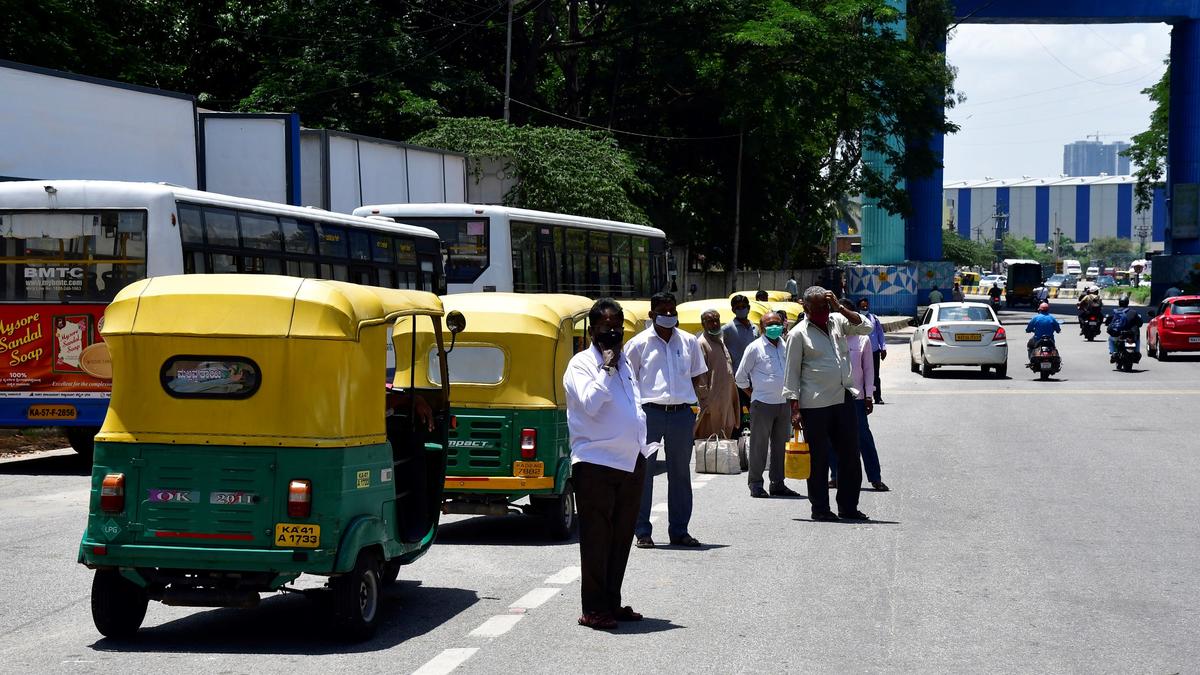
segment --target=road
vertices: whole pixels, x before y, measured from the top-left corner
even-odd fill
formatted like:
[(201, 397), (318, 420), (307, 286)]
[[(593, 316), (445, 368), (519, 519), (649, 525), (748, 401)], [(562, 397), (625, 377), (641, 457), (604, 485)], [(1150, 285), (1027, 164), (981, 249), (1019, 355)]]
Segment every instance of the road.
[(431, 553), (404, 570), (385, 607), (385, 624), (374, 641), (346, 648), (326, 638), (323, 614), (303, 596), (270, 597), (254, 610), (168, 608), (153, 603), (138, 641), (123, 644), (100, 638), (90, 623), (89, 572), (73, 561), (86, 510), (86, 472), (69, 456), (0, 463), (0, 670), (44, 672), (389, 672), (608, 672), (1187, 672), (1200, 663), (1200, 581), (1195, 573), (1200, 529), (1195, 409), (1200, 401), (1200, 357), (1165, 363), (1145, 359), (1135, 373), (1118, 373), (1108, 364), (1103, 342), (1085, 343), (1068, 324), (1060, 343), (1066, 366), (1057, 379), (1042, 383), (1021, 365), (1019, 345), (1027, 312), (1004, 312), (1014, 344), (1008, 379), (997, 380), (973, 370), (940, 370), (928, 381), (908, 371), (905, 334), (894, 334), (883, 372), (885, 401), (871, 419), (890, 493), (863, 492), (862, 508), (876, 520), (866, 524), (811, 523), (805, 499), (750, 500), (743, 476), (695, 477), (696, 510), (691, 532), (707, 545), (701, 549), (633, 550), (625, 599), (649, 618), (608, 635), (579, 627), (578, 547), (543, 542), (536, 523), (521, 517), (448, 519)]

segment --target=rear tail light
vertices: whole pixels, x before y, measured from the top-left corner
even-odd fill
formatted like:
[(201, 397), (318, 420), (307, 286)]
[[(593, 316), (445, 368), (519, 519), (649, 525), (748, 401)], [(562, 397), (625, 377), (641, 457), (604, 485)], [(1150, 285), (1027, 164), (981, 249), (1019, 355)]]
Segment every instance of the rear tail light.
[(312, 492), (311, 480), (295, 479), (290, 481), (288, 490), (287, 513), (290, 518), (308, 518), (311, 512)]
[(1006, 330), (1002, 327), (998, 327), (993, 338), (993, 342), (1000, 341), (1006, 341)]
[(928, 330), (927, 337), (929, 340), (944, 341), (944, 339), (940, 331), (937, 327), (932, 327)]
[(119, 513), (124, 511), (125, 503), (125, 477), (123, 473), (114, 473), (105, 475), (101, 485), (100, 502), (101, 510), (107, 513)]
[(526, 428), (521, 430), (520, 442), (521, 458), (527, 460), (536, 458), (537, 454), (537, 433), (536, 429)]
[(449, 426), (450, 430), (457, 430), (458, 426), (457, 416), (453, 414), (450, 418), (450, 422)]
[(1167, 316), (1162, 319), (1162, 325), (1167, 328), (1172, 329), (1176, 327), (1175, 321)]

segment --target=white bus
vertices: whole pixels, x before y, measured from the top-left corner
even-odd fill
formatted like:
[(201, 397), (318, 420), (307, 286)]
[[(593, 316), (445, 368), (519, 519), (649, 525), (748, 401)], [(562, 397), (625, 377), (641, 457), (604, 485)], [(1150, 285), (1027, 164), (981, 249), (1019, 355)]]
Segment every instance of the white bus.
[(663, 231), (649, 226), (501, 206), (431, 203), (368, 205), (353, 210), (356, 216), (382, 216), (435, 231), (441, 236), (449, 293), (475, 291), (568, 293), (592, 297), (645, 298), (667, 287), (667, 241)]
[(361, 284), (445, 292), (438, 233), (424, 228), (153, 183), (74, 180), (0, 181), (0, 427), (65, 426), (73, 446), (84, 452), (106, 412), (112, 371), (100, 335), (104, 309), (121, 288), (140, 278), (181, 273), (261, 273), (343, 280)]

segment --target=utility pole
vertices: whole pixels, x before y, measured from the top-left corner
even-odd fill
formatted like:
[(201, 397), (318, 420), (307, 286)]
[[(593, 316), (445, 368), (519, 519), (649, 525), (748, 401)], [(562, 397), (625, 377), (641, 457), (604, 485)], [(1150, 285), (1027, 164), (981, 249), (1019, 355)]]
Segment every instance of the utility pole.
[(1145, 259), (1146, 247), (1146, 241), (1150, 233), (1150, 228), (1147, 222), (1147, 215), (1143, 212), (1140, 217), (1141, 223), (1137, 226), (1136, 231), (1140, 241), (1139, 248), (1139, 259)]
[(1053, 242), (1053, 256), (1056, 264), (1059, 261), (1060, 247), (1062, 231), (1059, 226), (1058, 221), (1058, 214), (1056, 211), (1055, 216), (1055, 225), (1053, 233), (1054, 237)]
[(1009, 215), (996, 208), (992, 216), (995, 223), (995, 237), (993, 247), (996, 259), (993, 271), (999, 271), (1001, 263), (1003, 259), (1003, 240), (1008, 228), (1007, 229)]
[[(739, 135), (735, 185), (735, 203), (734, 228), (731, 285), (736, 287), (739, 258), (740, 230), (740, 206), (742, 171), (742, 159), (744, 132), (740, 130)], [(738, 289), (731, 288), (731, 292)]]
[(507, 26), (506, 47), (505, 78), (505, 87), (503, 113), (503, 119), (507, 124), (510, 120), (510, 92), (511, 70), (512, 30), (514, 0), (508, 0)]

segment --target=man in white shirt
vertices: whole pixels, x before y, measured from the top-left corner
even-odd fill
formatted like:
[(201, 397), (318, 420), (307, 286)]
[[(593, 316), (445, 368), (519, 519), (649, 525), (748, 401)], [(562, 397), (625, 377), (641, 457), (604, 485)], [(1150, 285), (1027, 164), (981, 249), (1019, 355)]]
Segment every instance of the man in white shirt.
[[(791, 434), (791, 409), (783, 394), (786, 354), (786, 346), (782, 338), (784, 328), (782, 320), (776, 312), (768, 312), (761, 318), (762, 336), (747, 347), (735, 377), (735, 383), (750, 398), (750, 438), (748, 482), (751, 496), (755, 498), (774, 496), (799, 496), (784, 485), (784, 457), (786, 444)], [(763, 471), (770, 453), (769, 474), (770, 483), (769, 492), (763, 488)]]
[[(817, 285), (806, 290), (803, 297), (805, 318), (789, 333), (783, 395), (791, 402), (793, 427), (803, 430), (810, 449), (811, 468), (807, 489), (814, 521), (868, 520), (858, 507), (862, 471), (859, 459), (858, 424), (854, 406), (856, 393), (852, 376), (847, 335), (869, 335), (873, 327), (857, 313), (841, 305), (834, 294)], [(837, 498), (839, 515), (830, 512), (827, 480), (829, 461), (839, 461)]]
[[(656, 447), (663, 446), (667, 468), (668, 492), (668, 534), (671, 545), (695, 547), (701, 545), (688, 531), (692, 508), (691, 474), (690, 465), (695, 417), (692, 407), (698, 399), (694, 389), (708, 369), (695, 337), (677, 328), (678, 320), (675, 296), (664, 292), (651, 297), (649, 316), (653, 328), (640, 332), (624, 346), (646, 419), (646, 442)], [(651, 513), (654, 471), (651, 464), (646, 472), (638, 521), (635, 528), (636, 544), (639, 548), (653, 548)]]
[(617, 302), (608, 298), (596, 300), (589, 314), (591, 347), (573, 356), (563, 376), (572, 462), (572, 478), (580, 517), (581, 589), (583, 612), (578, 624), (601, 630), (616, 628), (618, 621), (639, 620), (643, 617), (628, 606), (621, 606), (621, 588), (630, 550), (646, 468), (645, 418), (627, 358), (622, 354), (623, 311)]

